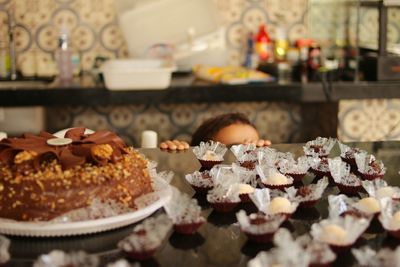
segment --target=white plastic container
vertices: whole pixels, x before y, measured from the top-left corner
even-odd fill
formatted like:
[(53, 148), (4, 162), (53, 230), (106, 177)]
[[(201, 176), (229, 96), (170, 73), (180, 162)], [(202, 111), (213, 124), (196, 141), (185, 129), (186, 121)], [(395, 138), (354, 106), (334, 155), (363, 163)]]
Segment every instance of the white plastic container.
[(102, 70), (106, 87), (111, 90), (135, 90), (158, 89), (164, 89), (170, 86), (172, 72), (176, 69), (174, 66), (168, 66), (162, 60), (144, 59), (119, 59), (115, 60), (109, 60), (102, 66)]

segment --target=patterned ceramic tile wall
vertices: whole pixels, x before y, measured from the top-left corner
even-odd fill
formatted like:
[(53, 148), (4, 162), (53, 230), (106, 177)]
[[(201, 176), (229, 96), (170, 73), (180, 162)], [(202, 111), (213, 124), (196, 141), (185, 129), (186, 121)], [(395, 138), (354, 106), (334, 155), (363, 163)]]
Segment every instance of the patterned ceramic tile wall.
[[(0, 38), (6, 38), (8, 13), (12, 10), (17, 24), (16, 40), (19, 68), (27, 74), (48, 73), (55, 69), (54, 52), (57, 46), (57, 38), (62, 24), (66, 24), (71, 32), (73, 49), (81, 56), (81, 69), (91, 70), (95, 56), (118, 57), (126, 57), (128, 54), (125, 42), (119, 29), (113, 0), (0, 0)], [(267, 133), (274, 142), (296, 141), (296, 131), (299, 126), (299, 106), (279, 103), (233, 103), (235, 104), (212, 105), (134, 106), (104, 107), (89, 108), (85, 107), (62, 108), (48, 112), (48, 130), (54, 130), (75, 125), (84, 125), (92, 129), (107, 128), (118, 130), (130, 143), (138, 144), (139, 132), (145, 129), (155, 129), (162, 133), (159, 139), (174, 138), (189, 139), (190, 134), (199, 124), (203, 118), (232, 109), (247, 112), (263, 134)], [(226, 38), (232, 64), (240, 64), (243, 58), (245, 40), (248, 32), (256, 32), (259, 23), (267, 23), (271, 36), (274, 37), (277, 25), (282, 25), (286, 28), (290, 41), (305, 36), (314, 36), (321, 39), (329, 39), (332, 35), (327, 36), (322, 34), (335, 30), (340, 38), (344, 30), (341, 23), (344, 19), (341, 5), (335, 5), (336, 9), (325, 5), (318, 6), (314, 0), (214, 0), (217, 6), (223, 21), (227, 26)], [(371, 105), (383, 114), (389, 112), (397, 119), (400, 113), (400, 108), (396, 101), (379, 101), (375, 105), (356, 102), (341, 102), (339, 118), (340, 124), (339, 135), (344, 139), (367, 139), (389, 137), (397, 137), (397, 132), (383, 127), (379, 118), (370, 113)], [(362, 12), (362, 40), (376, 39), (376, 10), (367, 10)], [(400, 42), (400, 10), (390, 10), (389, 41)], [(363, 130), (367, 120), (372, 121), (373, 131)], [(318, 0), (319, 3), (338, 3), (344, 1), (328, 0)], [(362, 124), (358, 125), (359, 120), (363, 120)]]
[(190, 141), (191, 135), (198, 126), (206, 119), (219, 114), (231, 112), (240, 112), (245, 113), (256, 126), (259, 131), (262, 138), (267, 138), (276, 143), (292, 142), (298, 140), (299, 128), (301, 124), (300, 113), (300, 108), (298, 105), (281, 103), (273, 103), (250, 102), (246, 103), (196, 104), (168, 105), (159, 105), (155, 106), (139, 105), (114, 106), (102, 107), (85, 107), (53, 108), (49, 109), (48, 123), (49, 127), (49, 131), (56, 131), (67, 127), (76, 126), (84, 126), (95, 130), (107, 128), (114, 131), (118, 132), (127, 142), (136, 146), (140, 144), (140, 135), (143, 130), (153, 130), (159, 133), (159, 140), (173, 139), (173, 138)]

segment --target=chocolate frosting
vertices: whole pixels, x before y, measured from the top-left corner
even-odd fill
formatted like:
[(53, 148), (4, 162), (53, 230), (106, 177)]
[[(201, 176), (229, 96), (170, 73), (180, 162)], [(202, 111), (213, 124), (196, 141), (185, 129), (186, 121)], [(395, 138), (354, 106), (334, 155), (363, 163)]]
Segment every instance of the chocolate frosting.
[[(57, 137), (47, 132), (42, 131), (39, 135), (25, 134), (19, 138), (8, 138), (0, 141), (0, 161), (9, 165), (13, 165), (16, 154), (22, 151), (31, 151), (36, 153), (33, 162), (33, 168), (38, 169), (41, 163), (49, 158), (56, 158), (60, 163), (63, 169), (68, 169), (86, 163), (92, 163), (100, 165), (104, 165), (109, 161), (114, 162), (118, 161), (122, 155), (126, 153), (125, 149), (126, 146), (123, 140), (114, 133), (106, 130), (96, 132), (89, 135), (84, 134), (86, 128), (74, 128), (66, 131), (65, 138), (72, 138), (72, 143), (67, 145), (59, 146), (54, 146), (47, 144), (47, 140)], [(107, 144), (111, 146), (113, 150), (110, 159), (105, 158), (101, 158), (93, 154), (93, 146)]]

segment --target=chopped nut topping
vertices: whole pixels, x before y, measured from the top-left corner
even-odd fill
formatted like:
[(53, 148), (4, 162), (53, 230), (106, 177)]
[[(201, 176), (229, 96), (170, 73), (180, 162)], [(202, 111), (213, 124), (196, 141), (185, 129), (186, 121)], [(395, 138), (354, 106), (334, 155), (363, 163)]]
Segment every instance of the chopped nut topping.
[(37, 153), (33, 151), (22, 151), (15, 156), (14, 161), (15, 164), (19, 164), (23, 162), (31, 160), (38, 155), (37, 154)]
[(113, 152), (113, 148), (108, 144), (103, 144), (99, 145), (96, 145), (92, 147), (91, 151), (93, 155), (94, 156), (101, 159), (107, 159), (107, 160), (111, 159), (111, 156)]

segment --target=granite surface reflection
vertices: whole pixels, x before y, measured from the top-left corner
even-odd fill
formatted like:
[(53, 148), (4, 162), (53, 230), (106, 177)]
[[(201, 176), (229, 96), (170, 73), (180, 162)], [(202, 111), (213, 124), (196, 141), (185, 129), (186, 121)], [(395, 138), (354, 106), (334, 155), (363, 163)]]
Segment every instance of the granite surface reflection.
[[(141, 263), (141, 266), (206, 266), (210, 267), (219, 266), (247, 266), (247, 262), (260, 251), (270, 249), (272, 245), (260, 245), (249, 242), (236, 223), (235, 212), (241, 209), (251, 212), (255, 211), (255, 207), (251, 204), (242, 204), (233, 212), (225, 214), (220, 214), (213, 211), (203, 196), (194, 194), (193, 190), (185, 180), (184, 175), (198, 170), (200, 165), (191, 150), (180, 152), (167, 152), (156, 149), (144, 149), (140, 151), (150, 159), (158, 162), (158, 170), (172, 170), (175, 174), (172, 184), (181, 190), (197, 198), (203, 210), (202, 214), (208, 220), (195, 235), (187, 236), (171, 232), (153, 259)], [(33, 261), (41, 254), (57, 249), (68, 251), (75, 250), (83, 250), (89, 253), (100, 255), (102, 266), (125, 256), (116, 248), (116, 243), (124, 237), (133, 229), (133, 224), (126, 227), (103, 233), (83, 236), (56, 238), (42, 238), (10, 237), (11, 241), (10, 253), (12, 254), (12, 261), (6, 266), (31, 266)], [(348, 144), (368, 151), (383, 161), (388, 170), (384, 178), (391, 185), (400, 186), (399, 172), (400, 166), (400, 142), (370, 142), (366, 143), (350, 143)], [(338, 194), (337, 187), (329, 187), (325, 193), (323, 198), (313, 209), (297, 211), (290, 220), (284, 223), (282, 227), (289, 229), (295, 235), (300, 235), (309, 231), (311, 224), (327, 216), (327, 204), (326, 195), (331, 194)], [(367, 243), (373, 248), (385, 246), (395, 247), (399, 242), (389, 237), (377, 226), (371, 225), (367, 235), (363, 235), (362, 239), (357, 242), (355, 246), (361, 246)], [(272, 146), (281, 151), (294, 153), (297, 157), (303, 154), (302, 144), (280, 144)], [(346, 252), (335, 262), (334, 266), (355, 266), (354, 259), (350, 252)], [(234, 160), (233, 156), (229, 151), (225, 158), (227, 164)], [(339, 154), (339, 149), (336, 144), (330, 156), (335, 156)], [(305, 179), (305, 183), (311, 182), (314, 177), (309, 173)]]

